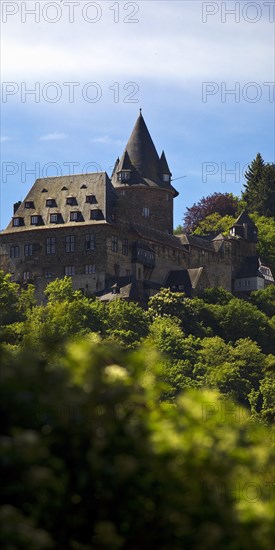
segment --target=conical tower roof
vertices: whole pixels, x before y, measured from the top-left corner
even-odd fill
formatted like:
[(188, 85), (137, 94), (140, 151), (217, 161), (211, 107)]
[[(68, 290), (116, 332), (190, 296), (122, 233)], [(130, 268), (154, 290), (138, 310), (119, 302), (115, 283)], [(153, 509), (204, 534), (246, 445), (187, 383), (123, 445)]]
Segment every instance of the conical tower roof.
[(116, 174), (112, 178), (114, 186), (118, 186), (116, 175), (123, 170), (131, 171), (131, 177), (128, 182), (128, 185), (142, 185), (158, 187), (173, 190), (175, 196), (179, 194), (171, 185), (170, 181), (164, 181), (162, 175), (165, 174), (171, 175), (166, 158), (164, 153), (159, 157), (156, 149), (144, 119), (140, 112), (123, 154), (115, 170)]
[(127, 163), (128, 165), (129, 159), (132, 165), (139, 173), (144, 178), (149, 179), (157, 182), (159, 178), (159, 158), (156, 149), (149, 132), (143, 117), (141, 113), (140, 113), (126, 146), (125, 151), (117, 170), (123, 169), (123, 162), (126, 151), (128, 153)]
[(172, 175), (169, 168), (166, 157), (164, 151), (162, 151), (162, 154), (160, 158), (160, 173), (163, 174), (167, 174), (171, 176)]

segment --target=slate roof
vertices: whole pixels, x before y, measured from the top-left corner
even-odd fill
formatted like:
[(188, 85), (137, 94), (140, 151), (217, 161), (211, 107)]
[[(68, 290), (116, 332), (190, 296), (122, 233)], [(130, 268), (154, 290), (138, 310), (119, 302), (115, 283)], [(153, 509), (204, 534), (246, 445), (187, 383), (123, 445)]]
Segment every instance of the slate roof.
[[(89, 224), (112, 222), (112, 210), (115, 199), (115, 194), (111, 182), (105, 172), (98, 173), (82, 174), (69, 176), (52, 177), (37, 179), (24, 200), (16, 211), (13, 217), (18, 217), (24, 219), (24, 224), (20, 226), (13, 226), (12, 219), (5, 232), (11, 232), (22, 231), (28, 229), (46, 228), (64, 226), (74, 226), (78, 224)], [(39, 215), (42, 221), (37, 225), (31, 225), (31, 216)], [(70, 221), (70, 212), (80, 212), (79, 221)], [(58, 223), (51, 223), (50, 218), (50, 214), (59, 214), (59, 218)], [(46, 201), (50, 199), (55, 199), (55, 206), (52, 207), (46, 206)], [(96, 210), (98, 214), (98, 219), (91, 219), (90, 210)], [(86, 202), (86, 197), (92, 194), (95, 198), (93, 203)], [(67, 204), (67, 197), (75, 198), (74, 204)], [(33, 208), (26, 208), (24, 204), (28, 202), (33, 202)]]
[(128, 182), (123, 182), (123, 185), (141, 185), (161, 188), (173, 191), (175, 197), (179, 194), (169, 182), (164, 182), (162, 178), (163, 173), (171, 175), (166, 158), (164, 153), (159, 157), (141, 112), (132, 131), (132, 132), (120, 161), (114, 167), (112, 182), (115, 187), (122, 185), (117, 180), (116, 173), (125, 170), (131, 170), (131, 178)]
[(237, 279), (246, 278), (257, 277), (264, 278), (264, 277), (259, 268), (260, 268), (260, 262), (258, 257), (256, 256), (250, 256), (252, 257), (247, 257), (240, 269), (237, 273), (235, 278)]
[[(101, 301), (112, 301), (116, 299), (121, 299), (135, 301), (140, 301), (140, 295), (138, 291), (136, 280), (131, 276), (124, 276), (126, 277), (110, 278), (108, 286), (104, 290), (97, 293), (98, 299)], [(114, 289), (116, 292), (114, 293)]]
[(213, 243), (207, 239), (200, 236), (188, 234), (181, 234), (177, 236), (180, 240), (183, 246), (187, 247), (192, 246), (206, 250), (212, 252), (214, 252), (215, 249)]
[(171, 174), (167, 161), (164, 151), (162, 151), (159, 164), (160, 168), (160, 172), (163, 174), (168, 174), (171, 176), (172, 176), (172, 172)]
[(250, 217), (247, 211), (248, 210), (243, 210), (239, 217), (237, 218), (232, 227), (236, 226), (237, 225), (241, 225), (246, 224), (252, 227), (256, 227), (255, 223), (253, 221)]
[(174, 288), (178, 288), (179, 286), (183, 286), (183, 290), (187, 296), (191, 296), (192, 289), (196, 289), (202, 274), (203, 274), (204, 269), (203, 267), (194, 268), (183, 270), (179, 270), (171, 271), (168, 276), (164, 287)]
[(165, 246), (168, 246), (180, 249), (180, 250), (184, 251), (184, 247), (182, 245), (180, 240), (177, 236), (166, 233), (150, 227), (146, 227), (142, 225), (131, 223), (131, 227), (139, 236), (144, 238), (148, 240), (154, 241)]

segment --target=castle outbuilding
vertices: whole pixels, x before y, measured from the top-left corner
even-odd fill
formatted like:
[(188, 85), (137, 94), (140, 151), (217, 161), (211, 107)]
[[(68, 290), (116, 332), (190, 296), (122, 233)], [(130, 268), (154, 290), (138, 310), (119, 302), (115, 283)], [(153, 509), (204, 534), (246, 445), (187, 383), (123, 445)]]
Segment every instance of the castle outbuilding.
[(49, 281), (66, 276), (72, 277), (73, 286), (88, 295), (96, 294), (102, 301), (118, 298), (145, 302), (162, 287), (184, 292), (189, 296), (197, 295), (207, 287), (222, 287), (237, 294), (261, 288), (274, 282), (270, 268), (262, 265), (256, 253), (257, 229), (247, 213), (243, 212), (232, 226), (228, 239), (222, 235), (201, 237), (187, 234), (173, 235), (173, 203), (178, 194), (172, 183), (172, 176), (164, 151), (159, 157), (141, 112), (139, 116), (121, 158), (117, 159), (111, 178), (104, 172), (57, 177), (49, 177), (36, 180), (23, 202), (15, 204), (12, 219), (8, 226), (0, 235), (0, 268), (12, 274), (13, 280), (21, 284), (29, 282), (35, 284), (38, 299), (43, 300), (43, 292)]

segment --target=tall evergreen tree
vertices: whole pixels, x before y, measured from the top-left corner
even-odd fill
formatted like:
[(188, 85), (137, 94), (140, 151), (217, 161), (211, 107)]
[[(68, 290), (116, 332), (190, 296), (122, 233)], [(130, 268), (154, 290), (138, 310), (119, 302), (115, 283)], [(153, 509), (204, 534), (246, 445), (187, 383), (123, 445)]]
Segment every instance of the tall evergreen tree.
[(275, 217), (275, 164), (267, 164), (265, 167), (263, 177), (263, 215), (269, 217)]
[(247, 205), (249, 211), (255, 211), (261, 215), (263, 215), (263, 200), (264, 196), (263, 191), (263, 176), (265, 168), (265, 164), (263, 159), (260, 153), (258, 153), (255, 158), (248, 167), (248, 169), (245, 173), (246, 182), (244, 185), (245, 190), (242, 195), (242, 198), (246, 201)]

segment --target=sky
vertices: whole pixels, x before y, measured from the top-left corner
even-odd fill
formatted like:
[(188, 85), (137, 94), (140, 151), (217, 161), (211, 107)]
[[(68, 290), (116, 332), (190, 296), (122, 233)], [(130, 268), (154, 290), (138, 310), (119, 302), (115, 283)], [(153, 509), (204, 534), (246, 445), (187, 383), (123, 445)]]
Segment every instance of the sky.
[(174, 227), (182, 223), (185, 210), (203, 197), (215, 192), (231, 192), (240, 196), (244, 181), (244, 172), (259, 151), (266, 162), (275, 162), (275, 1), (210, 2), (201, 0), (113, 1), (64, 0), (50, 1), (1, 1), (1, 156), (0, 229), (5, 229), (12, 215), (13, 202), (23, 200), (36, 178), (104, 170), (110, 175), (117, 156), (121, 156), (141, 108), (146, 123), (159, 154), (164, 150), (173, 176), (174, 186), (180, 194), (175, 200)]

